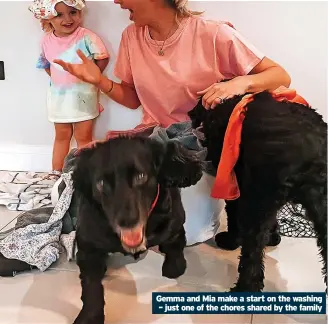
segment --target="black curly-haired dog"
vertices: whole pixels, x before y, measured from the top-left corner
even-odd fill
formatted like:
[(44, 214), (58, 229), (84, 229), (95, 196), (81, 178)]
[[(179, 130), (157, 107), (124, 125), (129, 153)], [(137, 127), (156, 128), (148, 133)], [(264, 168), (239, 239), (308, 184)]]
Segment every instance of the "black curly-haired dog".
[(76, 236), (78, 249), (77, 258), (81, 278), (83, 308), (74, 323), (85, 324), (104, 324), (104, 293), (102, 283), (106, 270), (106, 260), (109, 253), (119, 252), (137, 257), (148, 248), (158, 245), (161, 252), (166, 254), (162, 268), (162, 275), (169, 278), (177, 278), (185, 272), (186, 264), (184, 253), (186, 242), (184, 226), (185, 214), (180, 195), (180, 188), (196, 184), (202, 176), (201, 162), (177, 142), (171, 142), (164, 144), (149, 138), (141, 137), (132, 138), (116, 138), (80, 153), (77, 164), (72, 176), (75, 189), (81, 195)]
[[(231, 250), (241, 246), (238, 281), (232, 291), (261, 291), (264, 287), (264, 249), (266, 245), (274, 245), (280, 241), (277, 231), (277, 224), (276, 215), (280, 208), (288, 202), (295, 204), (301, 204), (305, 208), (308, 219), (312, 221), (317, 235), (317, 241), (324, 264), (323, 273), (327, 284), (327, 267), (327, 125), (315, 110), (301, 104), (289, 102), (277, 102), (267, 91), (255, 95), (254, 101), (248, 104), (242, 128), (240, 155), (234, 169), (240, 190), (240, 197), (235, 200), (226, 201), (228, 231), (216, 234), (215, 241), (219, 247)], [(202, 125), (205, 139), (203, 144), (208, 148), (208, 159), (217, 168), (219, 164), (225, 133), (231, 113), (243, 96), (237, 96), (224, 101), (212, 110), (205, 110), (200, 99), (198, 105), (189, 113), (194, 129)]]

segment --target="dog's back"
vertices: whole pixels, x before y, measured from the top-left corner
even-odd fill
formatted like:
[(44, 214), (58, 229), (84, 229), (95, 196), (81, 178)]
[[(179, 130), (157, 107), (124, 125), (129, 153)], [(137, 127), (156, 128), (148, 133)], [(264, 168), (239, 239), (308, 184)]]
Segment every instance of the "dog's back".
[(257, 94), (255, 101), (250, 103), (247, 110), (243, 126), (242, 137), (242, 146), (245, 160), (250, 166), (259, 167), (261, 166), (266, 167), (277, 168), (277, 172), (286, 167), (294, 169), (290, 171), (299, 171), (298, 167), (304, 166), (306, 164), (321, 164), (322, 168), (326, 163), (327, 139), (327, 126), (320, 115), (312, 108), (300, 104), (288, 102), (278, 102), (272, 98), (270, 94), (266, 93)]
[[(263, 92), (256, 95), (253, 102), (248, 104), (242, 128), (241, 151), (240, 157), (249, 167), (264, 168), (269, 172), (278, 174), (300, 172), (306, 166), (319, 169), (323, 173), (326, 167), (327, 141), (327, 125), (319, 114), (313, 109), (304, 105), (290, 102), (277, 102), (268, 92)], [(242, 97), (237, 96), (222, 103), (212, 110), (205, 110), (200, 101), (189, 114), (193, 122), (193, 128), (203, 123), (203, 129), (206, 140), (204, 144), (208, 149), (208, 159), (217, 167), (220, 160), (224, 137), (231, 113)]]

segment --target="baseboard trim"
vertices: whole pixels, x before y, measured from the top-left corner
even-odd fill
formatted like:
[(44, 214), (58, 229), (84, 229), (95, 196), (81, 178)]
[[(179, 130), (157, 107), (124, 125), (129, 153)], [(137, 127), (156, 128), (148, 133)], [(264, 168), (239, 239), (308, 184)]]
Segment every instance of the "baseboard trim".
[(16, 145), (0, 144), (0, 170), (15, 171), (47, 172), (51, 171), (52, 151), (52, 146), (45, 146), (23, 145)]

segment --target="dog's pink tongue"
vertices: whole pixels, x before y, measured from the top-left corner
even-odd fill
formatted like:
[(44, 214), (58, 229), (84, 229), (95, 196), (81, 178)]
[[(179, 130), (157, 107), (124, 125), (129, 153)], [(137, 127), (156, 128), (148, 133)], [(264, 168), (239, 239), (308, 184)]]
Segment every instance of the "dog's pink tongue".
[(142, 227), (139, 227), (139, 228), (131, 230), (122, 230), (121, 233), (121, 239), (124, 244), (130, 247), (135, 247), (140, 245), (142, 241), (143, 237), (143, 231)]

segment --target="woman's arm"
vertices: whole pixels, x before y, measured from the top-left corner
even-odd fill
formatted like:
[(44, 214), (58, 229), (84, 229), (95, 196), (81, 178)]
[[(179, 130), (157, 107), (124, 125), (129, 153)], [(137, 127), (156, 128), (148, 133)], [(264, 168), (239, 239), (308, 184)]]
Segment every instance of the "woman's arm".
[(90, 60), (79, 50), (77, 50), (77, 55), (81, 58), (82, 62), (81, 64), (73, 64), (65, 62), (62, 60), (54, 60), (54, 63), (58, 64), (63, 67), (64, 70), (70, 73), (81, 80), (95, 85), (110, 98), (118, 103), (127, 107), (131, 109), (137, 109), (140, 105), (140, 101), (134, 88), (134, 87), (125, 83), (117, 83), (109, 79), (102, 74), (100, 68), (94, 62)]
[(247, 88), (246, 92), (257, 92), (267, 90), (274, 90), (280, 86), (290, 87), (291, 79), (289, 75), (281, 66), (269, 59), (270, 58), (265, 57), (260, 63), (253, 68), (249, 75), (244, 76), (238, 78), (244, 78)]
[(258, 50), (243, 36), (236, 30), (225, 24), (218, 24), (215, 36), (216, 53), (219, 68), (222, 75), (228, 78), (235, 77), (227, 82), (221, 82), (213, 84), (206, 89), (197, 93), (203, 96), (203, 105), (207, 108), (213, 108), (223, 100), (238, 95), (242, 95), (247, 92), (251, 93), (269, 90), (274, 90), (281, 86), (289, 87), (290, 83), (290, 78), (287, 72), (279, 65), (264, 55)]
[(102, 75), (100, 82), (96, 86), (105, 94), (110, 98), (116, 102), (128, 108), (133, 109), (137, 109), (141, 104), (135, 89), (132, 85), (124, 82), (120, 83), (117, 83), (109, 79)]
[[(136, 109), (140, 106), (140, 102), (138, 98), (135, 90), (133, 86), (132, 86), (127, 83), (122, 82), (121, 84), (115, 83), (103, 76), (100, 82), (97, 86), (103, 92), (107, 95), (113, 100), (131, 109)], [(99, 67), (100, 71), (103, 72), (109, 63), (109, 59), (104, 59), (100, 60), (95, 60), (95, 64)], [(115, 85), (115, 90), (114, 88)]]
[(202, 91), (198, 92), (198, 95), (203, 95), (203, 104), (206, 109), (213, 108), (223, 100), (233, 97), (235, 95), (241, 95), (247, 92), (253, 93), (268, 90), (273, 90), (283, 85), (284, 86), (289, 87), (291, 79), (288, 73), (279, 65), (265, 56), (262, 61), (255, 66), (248, 75), (239, 76), (227, 82), (216, 83), (207, 88)]

